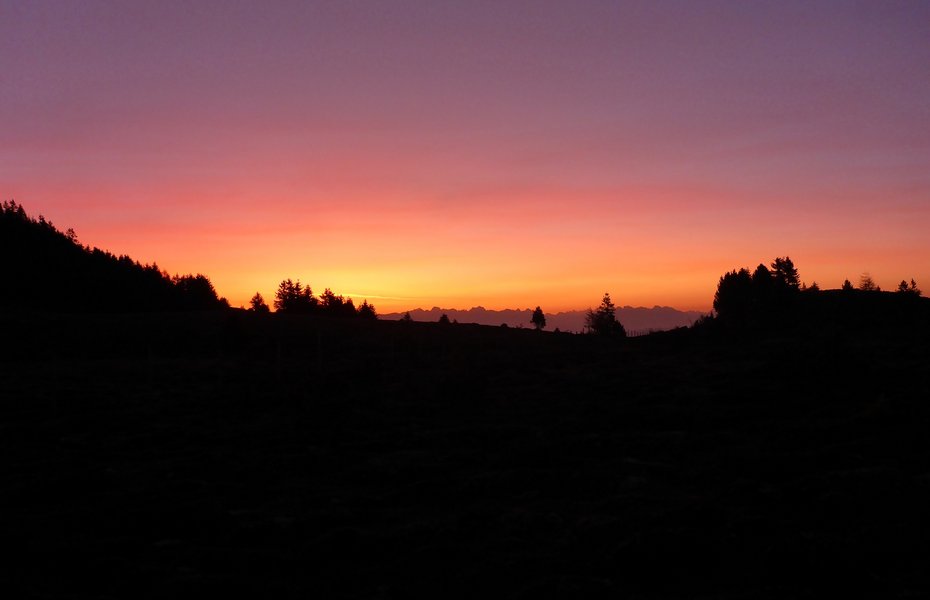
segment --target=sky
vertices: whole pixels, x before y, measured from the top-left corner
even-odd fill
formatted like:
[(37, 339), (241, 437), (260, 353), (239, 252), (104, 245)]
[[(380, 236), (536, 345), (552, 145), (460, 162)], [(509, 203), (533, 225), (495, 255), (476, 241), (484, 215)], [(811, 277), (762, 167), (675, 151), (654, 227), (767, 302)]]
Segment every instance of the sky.
[(383, 312), (433, 306), (565, 310), (596, 306), (606, 290), (617, 304), (709, 310), (718, 278), (724, 271), (790, 255), (804, 280), (830, 289), (867, 271), (885, 289), (911, 278), (930, 286), (930, 2), (697, 2), (409, 0), (135, 2), (0, 0), (0, 195), (77, 232), (80, 241), (179, 273), (205, 273), (234, 306), (244, 305), (257, 290), (270, 300), (279, 281), (289, 277), (373, 303)]

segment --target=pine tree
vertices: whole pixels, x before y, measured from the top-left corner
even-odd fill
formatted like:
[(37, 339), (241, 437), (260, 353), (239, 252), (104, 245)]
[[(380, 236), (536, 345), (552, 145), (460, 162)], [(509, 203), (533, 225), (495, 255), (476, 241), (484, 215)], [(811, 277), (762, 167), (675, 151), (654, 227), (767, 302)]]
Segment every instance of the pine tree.
[(363, 302), (358, 308), (357, 313), (360, 318), (370, 320), (377, 320), (377, 313), (375, 307), (366, 300), (363, 300)]
[(256, 294), (251, 298), (250, 303), (250, 311), (257, 313), (269, 313), (270, 311), (269, 307), (260, 293), (256, 291)]
[(599, 335), (625, 337), (626, 332), (623, 326), (616, 318), (616, 306), (612, 303), (609, 293), (605, 292), (600, 306), (595, 310), (589, 309), (586, 316), (586, 324), (590, 332)]
[(784, 257), (778, 257), (771, 263), (772, 271), (772, 276), (778, 286), (787, 288), (791, 290), (799, 290), (800, 280), (798, 271), (789, 256)]
[(274, 307), (277, 312), (288, 312), (293, 309), (293, 305), (296, 294), (296, 290), (294, 282), (289, 278), (280, 282), (275, 294)]

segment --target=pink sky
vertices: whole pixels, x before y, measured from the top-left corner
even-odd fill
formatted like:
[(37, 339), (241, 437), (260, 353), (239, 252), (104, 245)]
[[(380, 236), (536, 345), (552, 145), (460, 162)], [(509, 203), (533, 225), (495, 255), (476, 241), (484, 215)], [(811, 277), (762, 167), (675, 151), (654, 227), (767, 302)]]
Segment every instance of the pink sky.
[(383, 311), (432, 306), (542, 307), (552, 311), (592, 306), (607, 289), (617, 303), (708, 310), (719, 274), (788, 253), (806, 281), (832, 288), (867, 271), (886, 289), (912, 277), (930, 287), (930, 7), (925, 3), (785, 2), (781, 3), (411, 2), (144, 3), (42, 1), (0, 6), (0, 193), (65, 227), (74, 227), (82, 241), (178, 272), (204, 272), (234, 305), (245, 304), (256, 290), (271, 298), (278, 281), (288, 276), (373, 302)]

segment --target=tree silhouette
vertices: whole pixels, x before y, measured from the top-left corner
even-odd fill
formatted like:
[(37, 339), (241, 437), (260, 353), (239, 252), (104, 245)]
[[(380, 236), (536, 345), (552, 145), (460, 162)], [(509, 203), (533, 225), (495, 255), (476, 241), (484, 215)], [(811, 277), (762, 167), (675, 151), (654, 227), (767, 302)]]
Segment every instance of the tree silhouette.
[[(172, 281), (178, 293), (177, 308), (184, 310), (199, 310), (218, 307), (216, 306), (228, 307), (228, 302), (223, 298), (219, 298), (209, 278), (201, 274), (195, 275), (173, 276)], [(153, 271), (157, 271), (157, 267), (153, 267)]]
[(251, 298), (250, 303), (250, 311), (257, 313), (269, 313), (270, 309), (263, 297), (259, 292), (255, 292), (257, 293)]
[(341, 307), (340, 312), (338, 316), (351, 318), (358, 316), (358, 313), (353, 300), (351, 297), (345, 299)]
[(289, 278), (280, 282), (275, 294), (274, 307), (277, 312), (288, 312), (293, 310), (297, 302), (299, 283), (297, 285)]
[[(306, 313), (314, 312), (317, 307), (318, 303), (317, 299), (313, 295), (310, 285), (308, 283), (301, 292), (298, 288), (297, 312)], [(300, 284), (299, 279), (297, 284), (299, 289)]]
[(912, 278), (909, 285), (906, 280), (902, 280), (899, 285), (897, 290), (899, 293), (903, 293), (912, 294), (917, 296), (921, 296), (922, 294), (921, 290), (917, 286), (916, 281)]
[(752, 279), (754, 286), (757, 290), (761, 290), (767, 293), (772, 288), (774, 281), (773, 272), (768, 269), (764, 264), (760, 263), (752, 275)]
[(719, 279), (713, 302), (713, 307), (717, 314), (722, 320), (737, 321), (743, 321), (747, 319), (752, 310), (756, 284), (748, 269), (744, 268), (728, 272)]
[(588, 309), (586, 316), (586, 325), (591, 333), (606, 336), (626, 337), (626, 332), (623, 326), (616, 318), (615, 313), (616, 309), (610, 298), (609, 293), (605, 292), (600, 306), (595, 310)]
[(326, 288), (320, 296), (319, 306), (323, 313), (330, 316), (339, 317), (354, 317), (358, 315), (352, 299), (343, 297), (342, 295), (336, 295), (331, 289)]
[[(717, 316), (725, 323), (736, 324), (740, 326), (766, 327), (776, 323), (784, 323), (790, 316), (799, 301), (799, 294), (802, 289), (797, 269), (789, 256), (775, 258), (771, 265), (771, 269), (760, 263), (752, 273), (746, 268), (727, 272), (720, 278), (714, 298), (713, 307)], [(809, 291), (818, 291), (819, 287), (815, 284)]]
[(862, 291), (880, 291), (880, 290), (871, 277), (869, 273), (863, 273), (860, 277), (860, 281), (858, 289)]
[(359, 317), (363, 319), (370, 320), (377, 320), (377, 313), (375, 307), (366, 300), (363, 300), (363, 302), (358, 308), (357, 312)]
[(449, 317), (444, 312), (439, 318), (438, 323), (441, 325), (450, 325), (451, 323)]
[(330, 288), (325, 288), (324, 292), (320, 295), (320, 307), (324, 313), (334, 316), (341, 316), (344, 299), (341, 295), (337, 296)]
[(537, 306), (533, 312), (530, 321), (534, 326), (538, 330), (542, 330), (546, 325), (546, 319), (544, 314), (540, 307), (541, 306)]
[(843, 292), (844, 291), (853, 291), (854, 289), (852, 283), (847, 279), (845, 279), (843, 284), (841, 288)]
[(775, 258), (771, 265), (773, 279), (777, 287), (784, 288), (791, 290), (798, 290), (800, 284), (799, 273), (789, 256)]
[(775, 300), (776, 291), (779, 285), (776, 279), (775, 272), (769, 270), (765, 265), (760, 263), (757, 267), (752, 276), (752, 300), (745, 300), (752, 303), (745, 309), (760, 313), (765, 313), (772, 310)]
[(401, 317), (400, 321), (404, 323), (412, 323), (413, 321), (412, 317), (409, 311), (408, 311), (404, 313), (405, 314)]
[(289, 278), (280, 282), (275, 294), (275, 299), (273, 303), (274, 307), (277, 312), (288, 312), (293, 310), (296, 306), (298, 295), (297, 289), (299, 284), (296, 284)]
[(280, 282), (275, 295), (274, 306), (276, 311), (284, 313), (303, 314), (314, 312), (318, 305), (317, 299), (313, 296), (311, 286), (304, 286), (300, 283), (299, 279), (295, 282), (289, 278)]

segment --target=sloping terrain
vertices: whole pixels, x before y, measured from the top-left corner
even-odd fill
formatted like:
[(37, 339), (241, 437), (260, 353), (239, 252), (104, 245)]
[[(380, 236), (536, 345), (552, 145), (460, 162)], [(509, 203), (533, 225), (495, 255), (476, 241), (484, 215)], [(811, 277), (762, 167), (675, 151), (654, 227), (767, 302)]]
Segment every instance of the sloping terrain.
[(73, 230), (61, 231), (43, 217), (33, 218), (19, 205), (12, 201), (0, 202), (0, 310), (15, 312), (32, 311), (89, 312), (104, 313), (154, 311), (215, 310), (228, 308), (227, 300), (218, 297), (210, 280), (203, 275), (170, 276), (155, 264), (144, 265), (125, 255), (117, 256), (101, 249), (80, 244)]

